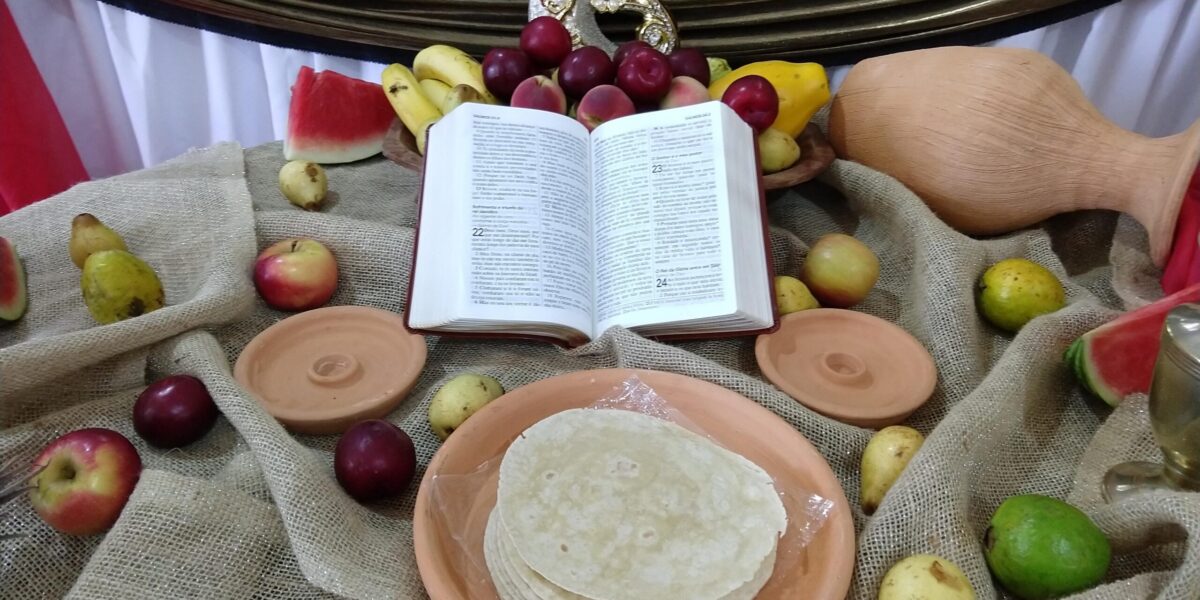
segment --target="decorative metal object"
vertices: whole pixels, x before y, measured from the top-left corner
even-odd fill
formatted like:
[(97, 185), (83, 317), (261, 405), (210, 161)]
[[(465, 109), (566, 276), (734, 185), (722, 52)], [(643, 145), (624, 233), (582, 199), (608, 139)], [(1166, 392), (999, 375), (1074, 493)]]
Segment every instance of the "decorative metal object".
[[(961, 43), (962, 31), (973, 31), (987, 39), (993, 39), (987, 28), (997, 28), (996, 36), (1011, 34), (1011, 26), (1040, 27), (1095, 9), (1098, 0), (940, 0), (936, 2), (908, 0), (827, 0), (793, 1), (665, 0), (678, 31), (686, 32), (687, 44), (740, 65), (747, 62), (774, 59), (803, 62), (819, 57), (823, 65), (844, 64), (860, 60), (864, 54), (878, 55), (898, 51), (918, 40), (924, 47)], [(207, 28), (229, 19), (255, 24), (275, 34), (281, 30), (305, 35), (282, 45), (331, 54), (344, 54), (377, 62), (411, 62), (402, 52), (380, 52), (380, 48), (414, 52), (433, 44), (449, 44), (481, 59), (491, 48), (512, 46), (528, 18), (549, 14), (540, 1), (418, 0), (166, 0), (125, 4), (165, 6), (177, 21)], [(559, 8), (569, 14), (575, 5), (589, 0), (557, 0)], [(323, 40), (334, 40), (362, 45), (326, 47)], [(207, 13), (220, 19), (200, 19), (193, 13)], [(277, 36), (259, 40), (279, 45)], [(580, 40), (599, 41), (593, 35)], [(1027, 25), (1013, 20), (1027, 18)]]
[(635, 30), (636, 38), (667, 54), (678, 45), (678, 32), (673, 19), (659, 0), (529, 0), (529, 19), (548, 15), (560, 20), (571, 34), (574, 47), (589, 45), (599, 47), (609, 54), (613, 54), (617, 46), (602, 33), (595, 19), (595, 12), (610, 13), (629, 11), (640, 13), (644, 20)]
[(1114, 466), (1107, 472), (1104, 480), (1103, 495), (1106, 501), (1113, 502), (1125, 497), (1155, 489), (1200, 491), (1200, 304), (1185, 304), (1175, 308), (1169, 313), (1163, 326), (1159, 353), (1155, 366), (1149, 400), (1150, 424), (1164, 458), (1163, 464), (1141, 461), (1122, 463)]

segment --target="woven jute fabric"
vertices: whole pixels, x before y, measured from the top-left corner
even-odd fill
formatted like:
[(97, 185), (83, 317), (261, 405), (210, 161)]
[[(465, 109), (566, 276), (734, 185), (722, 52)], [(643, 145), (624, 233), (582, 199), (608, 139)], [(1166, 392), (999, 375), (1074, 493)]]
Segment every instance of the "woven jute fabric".
[[(0, 460), (30, 461), (49, 440), (72, 429), (99, 425), (125, 433), (140, 452), (146, 470), (117, 523), (106, 535), (80, 538), (60, 535), (45, 525), (24, 500), (0, 517), (0, 532), (28, 534), (0, 544), (0, 597), (21, 599), (254, 598), (424, 598), (412, 547), (412, 513), (416, 486), (395, 501), (363, 506), (346, 497), (334, 479), (331, 458), (337, 436), (291, 435), (242, 390), (231, 377), (231, 364), (254, 335), (287, 315), (264, 307), (248, 278), (256, 251), (280, 239), (303, 235), (324, 241), (337, 254), (341, 276), (333, 304), (356, 304), (403, 312), (414, 236), (416, 174), (381, 159), (328, 168), (332, 200), (322, 213), (307, 213), (290, 206), (276, 189), (282, 151), (277, 143), (244, 150), (230, 143), (192, 152), (157, 168), (86, 184), (0, 219), (0, 234), (15, 242), (28, 267), (31, 306), (23, 322), (0, 330)], [(573, 351), (535, 342), (427, 338), (429, 361), (407, 400), (388, 417), (413, 437), (421, 465), (426, 465), (440, 444), (426, 423), (427, 402), (442, 383), (463, 370), (492, 375), (509, 390), (563, 372), (596, 368), (644, 368), (676, 372), (722, 385), (762, 404), (794, 426), (822, 452), (844, 485), (859, 536), (851, 598), (872, 599), (887, 568), (910, 553), (936, 553), (964, 568), (980, 598), (1000, 598), (984, 563), (980, 540), (992, 511), (1009, 495), (1037, 492), (1069, 500), (1088, 512), (1111, 539), (1116, 553), (1106, 583), (1077, 597), (1115, 600), (1200, 598), (1200, 496), (1164, 493), (1110, 506), (1099, 498), (1103, 471), (1119, 461), (1157, 458), (1143, 397), (1133, 397), (1114, 410), (1080, 392), (1060, 356), (1074, 338), (1122, 311), (1160, 296), (1142, 228), (1126, 217), (1101, 212), (1063, 215), (1034, 228), (987, 240), (969, 238), (944, 225), (909, 189), (856, 163), (836, 162), (820, 181), (769, 196), (774, 265), (779, 273), (796, 275), (811, 243), (827, 232), (850, 232), (881, 257), (881, 281), (858, 310), (898, 323), (928, 348), (939, 369), (937, 391), (908, 422), (929, 437), (873, 517), (858, 510), (859, 460), (872, 431), (835, 422), (808, 410), (765, 381), (755, 363), (752, 337), (661, 345), (619, 328)], [(131, 249), (155, 267), (164, 281), (169, 307), (129, 321), (99, 327), (88, 316), (79, 291), (79, 272), (66, 253), (70, 219), (89, 211), (124, 235)], [(974, 307), (973, 286), (987, 265), (1008, 257), (1028, 257), (1048, 267), (1065, 281), (1069, 305), (1009, 336), (983, 324)], [(131, 407), (146, 383), (170, 373), (190, 373), (202, 378), (224, 414), (213, 431), (192, 446), (165, 452), (146, 445), (132, 429)]]

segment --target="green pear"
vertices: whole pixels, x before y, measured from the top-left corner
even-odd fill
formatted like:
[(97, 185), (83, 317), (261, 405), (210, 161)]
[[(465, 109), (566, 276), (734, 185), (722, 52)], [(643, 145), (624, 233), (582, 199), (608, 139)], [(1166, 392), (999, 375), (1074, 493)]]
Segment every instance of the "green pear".
[(146, 263), (129, 252), (121, 250), (106, 250), (90, 254), (84, 263), (81, 279), (81, 288), (85, 302), (93, 318), (101, 324), (108, 324), (134, 317), (159, 309), (165, 304), (163, 287), (155, 271)]

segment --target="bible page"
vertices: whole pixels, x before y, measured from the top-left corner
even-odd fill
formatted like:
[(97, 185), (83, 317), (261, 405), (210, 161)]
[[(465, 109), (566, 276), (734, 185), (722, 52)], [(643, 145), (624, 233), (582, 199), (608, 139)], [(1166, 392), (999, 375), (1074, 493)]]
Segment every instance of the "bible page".
[(456, 233), (466, 244), (464, 276), (468, 304), (461, 317), (472, 320), (498, 320), (565, 325), (585, 334), (591, 334), (592, 280), (592, 245), (588, 135), (586, 129), (571, 118), (544, 111), (473, 103), (460, 106), (453, 114), (465, 109), (469, 118), (466, 131), (470, 141), (463, 149), (461, 177), (466, 185), (462, 228)]
[(552, 335), (569, 340), (591, 334), (592, 269), (589, 149), (587, 129), (572, 119), (544, 111), (468, 103), (447, 114), (430, 129), (423, 177), (421, 210), (409, 318), (412, 328), (467, 332), (501, 332)]
[(596, 261), (595, 284), (596, 336), (614, 324), (627, 327), (697, 320), (733, 314), (737, 309), (733, 267), (732, 233), (728, 202), (719, 102), (710, 102), (686, 107), (625, 117), (604, 124), (592, 131), (592, 179)]

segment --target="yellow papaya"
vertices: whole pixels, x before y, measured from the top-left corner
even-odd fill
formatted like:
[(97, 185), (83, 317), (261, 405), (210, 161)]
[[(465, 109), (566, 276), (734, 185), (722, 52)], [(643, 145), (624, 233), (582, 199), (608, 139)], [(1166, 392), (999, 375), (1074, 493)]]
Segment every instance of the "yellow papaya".
[(794, 63), (785, 61), (773, 60), (751, 63), (734, 70), (709, 85), (710, 99), (719, 100), (730, 85), (739, 78), (749, 75), (758, 75), (764, 77), (775, 87), (780, 103), (778, 115), (771, 127), (795, 137), (800, 134), (816, 112), (830, 100), (830, 92), (825, 68), (817, 63)]

